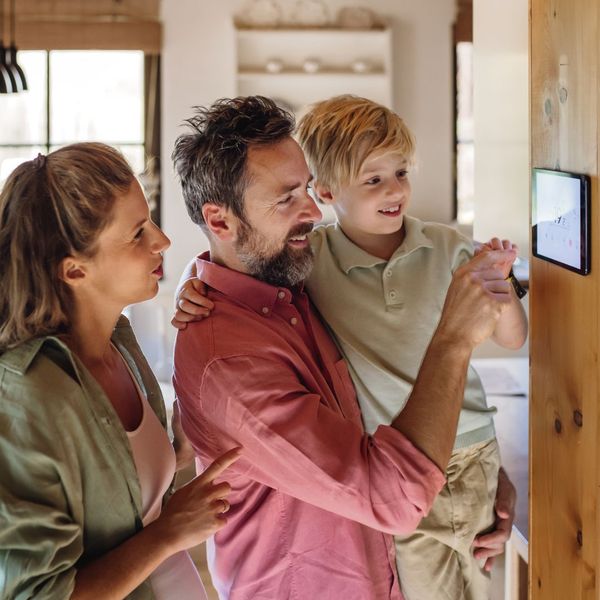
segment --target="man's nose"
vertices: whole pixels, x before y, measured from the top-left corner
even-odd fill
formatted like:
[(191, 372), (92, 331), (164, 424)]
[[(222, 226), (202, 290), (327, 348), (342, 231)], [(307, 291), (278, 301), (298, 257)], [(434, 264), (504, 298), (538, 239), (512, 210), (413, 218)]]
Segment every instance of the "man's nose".
[(308, 192), (306, 192), (303, 204), (299, 215), (302, 222), (314, 223), (319, 222), (322, 218), (322, 214), (320, 210), (316, 204), (314, 200)]

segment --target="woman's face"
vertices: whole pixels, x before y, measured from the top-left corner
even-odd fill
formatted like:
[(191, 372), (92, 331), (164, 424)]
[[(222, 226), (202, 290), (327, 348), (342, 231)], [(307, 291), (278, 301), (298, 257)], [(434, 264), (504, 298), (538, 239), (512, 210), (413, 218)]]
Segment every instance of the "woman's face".
[(89, 261), (86, 274), (88, 290), (92, 293), (95, 299), (104, 301), (120, 310), (125, 306), (152, 298), (158, 293), (158, 282), (162, 275), (162, 252), (170, 246), (170, 240), (150, 219), (149, 207), (139, 183), (134, 180), (128, 192), (116, 198), (113, 207), (113, 217), (109, 224), (98, 236), (96, 253)]

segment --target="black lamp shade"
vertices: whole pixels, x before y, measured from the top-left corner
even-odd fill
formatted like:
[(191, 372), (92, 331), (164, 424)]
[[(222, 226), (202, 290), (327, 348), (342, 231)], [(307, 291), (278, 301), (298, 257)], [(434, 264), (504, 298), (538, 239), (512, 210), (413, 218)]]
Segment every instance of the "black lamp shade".
[(17, 60), (17, 48), (12, 44), (7, 50), (7, 64), (12, 71), (16, 85), (15, 92), (26, 91), (28, 88), (26, 78), (22, 68), (18, 65)]

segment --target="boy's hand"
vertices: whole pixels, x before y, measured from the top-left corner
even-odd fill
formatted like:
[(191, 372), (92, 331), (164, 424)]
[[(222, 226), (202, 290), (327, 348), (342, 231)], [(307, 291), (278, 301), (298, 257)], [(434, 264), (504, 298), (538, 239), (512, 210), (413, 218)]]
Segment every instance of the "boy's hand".
[(175, 313), (170, 323), (177, 329), (182, 330), (186, 328), (188, 322), (199, 321), (208, 316), (214, 307), (214, 303), (207, 297), (207, 286), (199, 279), (193, 277), (183, 282), (176, 292), (176, 298)]
[[(515, 250), (515, 260), (518, 252), (518, 246), (506, 239), (502, 240), (496, 237), (495, 237), (484, 243), (474, 242), (474, 256), (477, 256), (482, 253), (494, 250)], [(496, 266), (505, 274), (505, 278), (508, 277), (514, 261), (514, 259), (511, 261), (507, 261), (503, 263), (498, 263)]]
[(495, 508), (496, 518), (494, 531), (476, 537), (472, 545), (474, 555), (476, 559), (485, 559), (484, 570), (490, 572), (496, 556), (502, 554), (504, 550), (505, 543), (509, 540), (515, 515), (516, 491), (514, 486), (508, 477), (505, 471), (501, 468), (498, 475), (498, 484), (495, 502)]

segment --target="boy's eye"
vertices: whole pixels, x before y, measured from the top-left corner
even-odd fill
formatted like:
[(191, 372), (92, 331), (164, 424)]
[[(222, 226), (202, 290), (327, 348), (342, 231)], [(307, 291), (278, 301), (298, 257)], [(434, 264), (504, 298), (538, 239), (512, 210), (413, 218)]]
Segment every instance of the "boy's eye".
[(400, 178), (405, 178), (408, 174), (408, 170), (404, 169), (403, 170), (399, 170), (396, 175)]
[(367, 185), (374, 185), (380, 182), (381, 181), (380, 177), (373, 177), (366, 182)]

